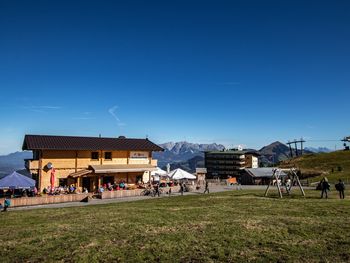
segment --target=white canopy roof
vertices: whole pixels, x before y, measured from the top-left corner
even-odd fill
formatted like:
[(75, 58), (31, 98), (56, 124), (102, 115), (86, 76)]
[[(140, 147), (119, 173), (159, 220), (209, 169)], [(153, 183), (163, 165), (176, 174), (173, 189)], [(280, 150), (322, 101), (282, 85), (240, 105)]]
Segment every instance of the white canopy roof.
[(151, 176), (156, 176), (154, 175), (166, 176), (167, 174), (167, 172), (158, 167), (157, 166), (156, 170), (155, 170), (151, 172)]
[(195, 177), (194, 175), (187, 172), (179, 168), (178, 168), (174, 170), (169, 173), (168, 176), (174, 180), (189, 179), (196, 179), (196, 175)]

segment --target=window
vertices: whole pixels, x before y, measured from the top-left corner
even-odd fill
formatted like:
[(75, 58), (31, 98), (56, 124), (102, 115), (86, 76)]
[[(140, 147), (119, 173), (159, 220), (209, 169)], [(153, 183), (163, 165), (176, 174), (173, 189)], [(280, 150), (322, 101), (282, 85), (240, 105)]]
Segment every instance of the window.
[(104, 159), (108, 160), (112, 160), (112, 152), (105, 152), (104, 155)]
[(94, 160), (98, 160), (99, 158), (99, 152), (92, 152), (91, 155), (91, 159)]

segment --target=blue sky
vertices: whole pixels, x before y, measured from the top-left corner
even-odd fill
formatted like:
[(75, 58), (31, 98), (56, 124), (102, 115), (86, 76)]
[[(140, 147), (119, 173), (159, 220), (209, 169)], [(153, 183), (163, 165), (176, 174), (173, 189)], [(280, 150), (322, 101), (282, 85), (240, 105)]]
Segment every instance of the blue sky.
[[(350, 98), (350, 1), (24, 1), (0, 0), (0, 88), (1, 92), (0, 117), (0, 154), (9, 153), (20, 149), (24, 134), (42, 134), (104, 136), (148, 137), (157, 143), (183, 140), (206, 143), (217, 142), (231, 147), (240, 144), (257, 149), (276, 140), (284, 142), (302, 136), (308, 140), (336, 140), (350, 134), (348, 102)], [(307, 146), (342, 147), (340, 142), (327, 141), (311, 142)]]

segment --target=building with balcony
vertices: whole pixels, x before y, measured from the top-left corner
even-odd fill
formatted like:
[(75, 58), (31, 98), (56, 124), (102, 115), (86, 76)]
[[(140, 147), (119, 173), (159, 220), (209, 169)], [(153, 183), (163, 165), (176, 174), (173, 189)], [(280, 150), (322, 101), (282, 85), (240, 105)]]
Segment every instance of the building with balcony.
[(103, 184), (124, 182), (130, 184), (135, 184), (140, 181), (148, 182), (150, 179), (150, 172), (156, 169), (157, 165), (157, 160), (152, 159), (152, 152), (157, 151), (163, 151), (162, 148), (147, 139), (132, 139), (121, 136), (117, 138), (87, 137), (59, 136), (35, 135), (25, 135), (22, 150), (31, 150), (33, 153), (33, 159), (25, 160), (26, 169), (30, 172), (37, 183), (37, 187), (42, 190), (51, 185), (51, 181), (53, 176), (55, 186), (61, 186), (74, 184), (79, 190), (86, 188), (90, 192), (97, 190)]
[(259, 154), (255, 151), (247, 150), (227, 150), (225, 151), (209, 151), (205, 152), (205, 166), (207, 170), (207, 178), (216, 178), (225, 179), (229, 177), (239, 177), (242, 171), (246, 168), (258, 168), (258, 158)]

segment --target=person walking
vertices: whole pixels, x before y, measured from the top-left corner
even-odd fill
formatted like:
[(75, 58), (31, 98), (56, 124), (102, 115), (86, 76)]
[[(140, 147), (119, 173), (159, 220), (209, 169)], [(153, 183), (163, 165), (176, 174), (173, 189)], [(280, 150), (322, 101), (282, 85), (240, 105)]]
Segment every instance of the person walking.
[(207, 192), (209, 195), (209, 190), (208, 181), (206, 181), (205, 184), (205, 189), (203, 194), (205, 194)]
[(159, 184), (160, 183), (156, 183), (156, 185), (154, 187), (154, 192), (155, 190), (154, 196), (158, 195), (158, 197), (160, 197)]
[(242, 190), (241, 181), (241, 177), (237, 177), (236, 191), (237, 190)]
[(321, 191), (322, 189), (321, 195), (321, 199), (322, 197), (323, 199), (324, 193), (327, 200), (328, 198), (328, 192), (330, 189), (330, 184), (328, 183), (328, 179), (325, 177), (324, 177), (321, 182)]
[(339, 194), (340, 199), (344, 199), (345, 197), (344, 191), (345, 189), (345, 185), (344, 183), (340, 178), (339, 181), (335, 186), (336, 190), (340, 193)]
[(182, 196), (184, 192), (184, 186), (182, 182), (180, 184), (180, 190)]

